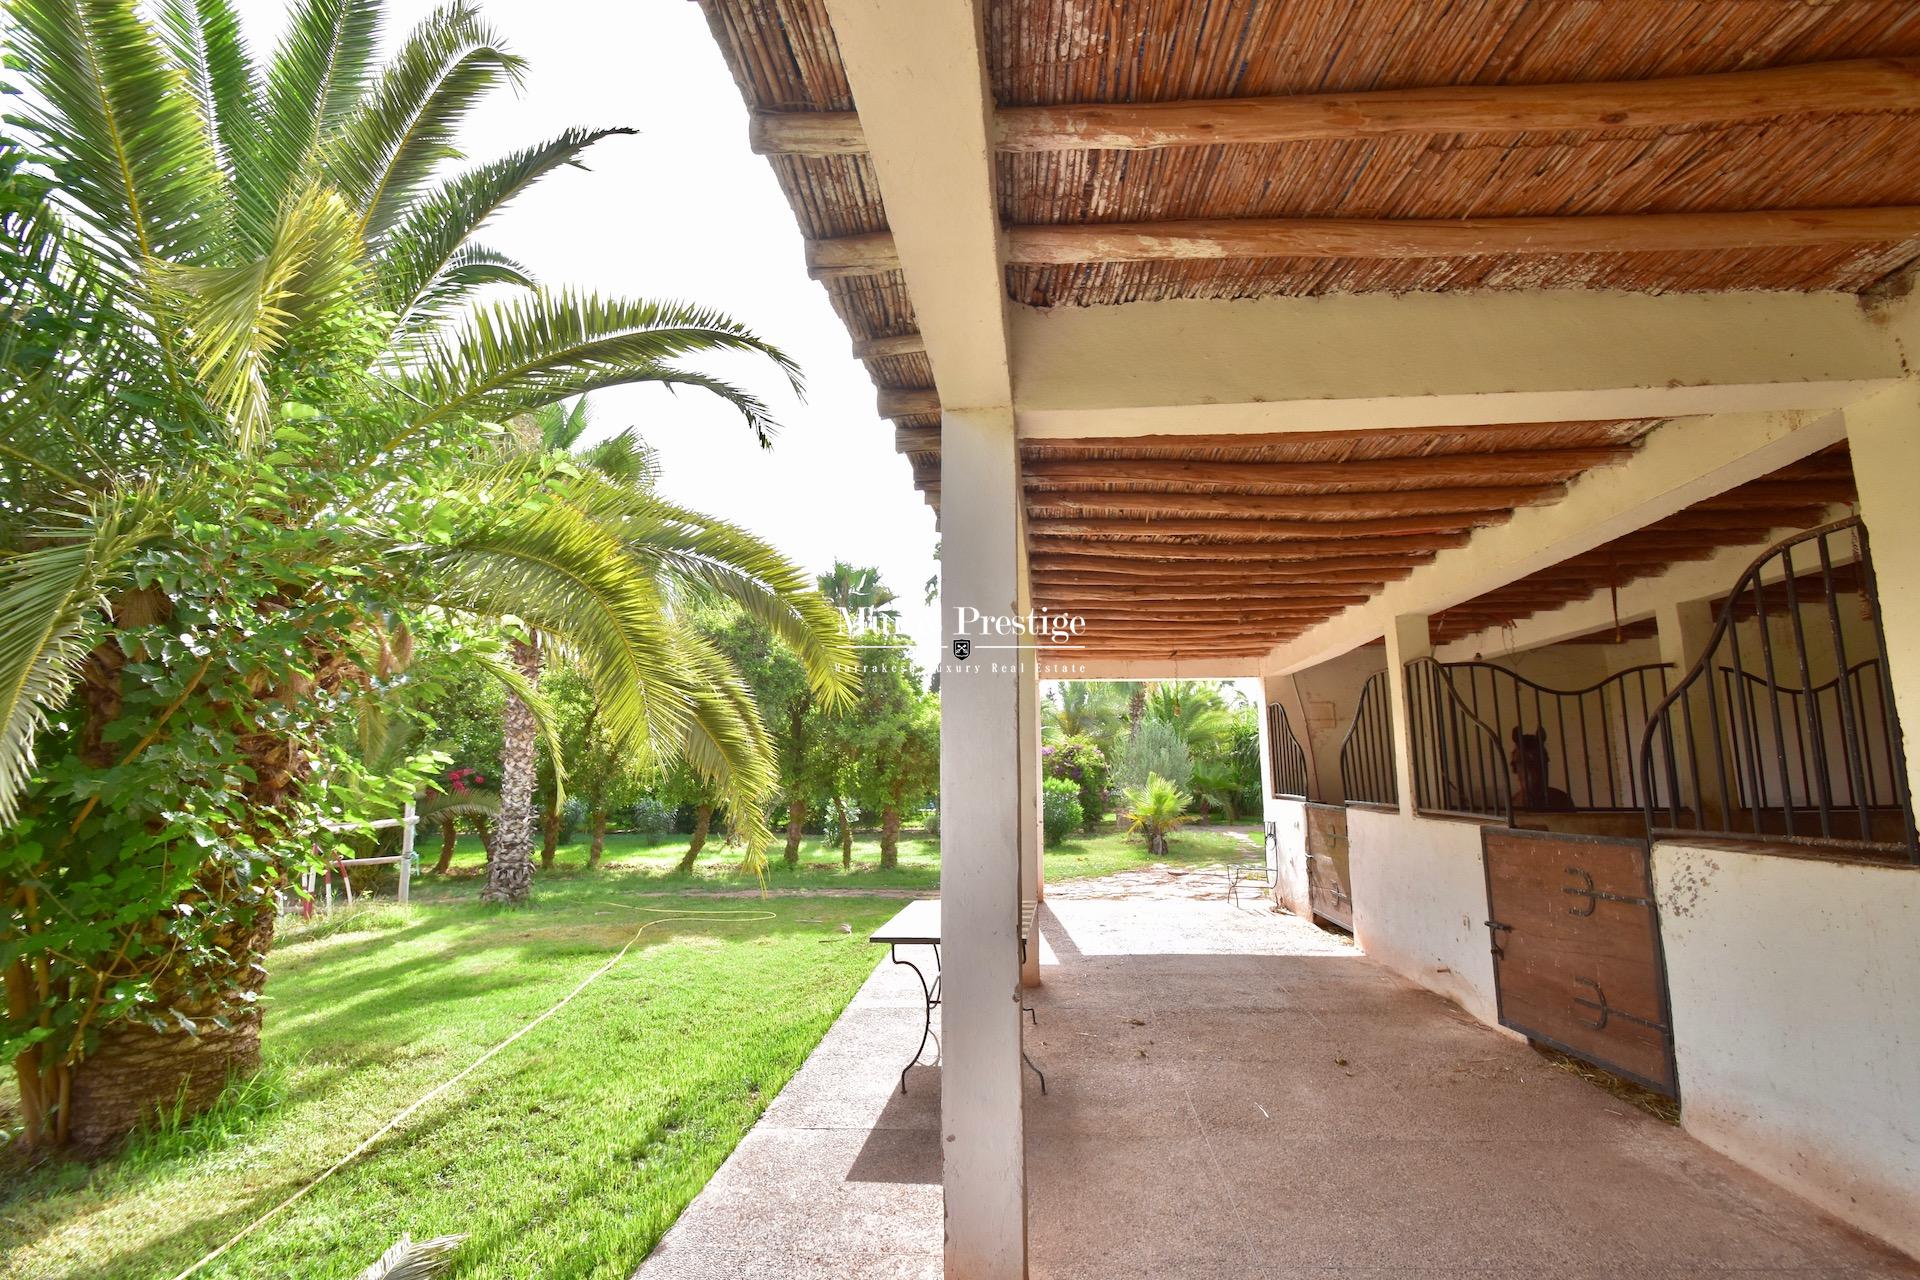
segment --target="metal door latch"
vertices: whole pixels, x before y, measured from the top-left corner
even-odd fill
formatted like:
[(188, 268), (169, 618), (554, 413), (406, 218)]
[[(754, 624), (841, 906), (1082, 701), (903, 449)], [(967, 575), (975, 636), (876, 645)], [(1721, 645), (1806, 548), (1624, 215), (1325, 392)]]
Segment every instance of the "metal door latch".
[(1493, 920), (1486, 920), (1483, 925), (1490, 931), (1490, 946), (1492, 955), (1497, 958), (1504, 958), (1504, 951), (1500, 944), (1499, 935), (1506, 932), (1511, 932), (1513, 927), (1507, 924)]

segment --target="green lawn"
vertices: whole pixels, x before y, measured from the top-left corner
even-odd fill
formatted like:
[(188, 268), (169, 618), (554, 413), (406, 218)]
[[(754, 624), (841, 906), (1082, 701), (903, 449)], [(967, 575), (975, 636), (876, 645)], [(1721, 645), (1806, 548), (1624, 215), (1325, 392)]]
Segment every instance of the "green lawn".
[[(769, 853), (769, 888), (907, 889), (937, 892), (939, 879), (938, 841), (932, 838), (901, 840), (898, 867), (881, 869), (877, 836), (860, 835), (855, 838), (852, 868), (842, 868), (840, 848), (810, 837), (803, 843), (797, 868), (786, 867), (779, 846)], [(1259, 828), (1251, 826), (1190, 829), (1174, 834), (1166, 859), (1149, 858), (1143, 841), (1112, 829), (1111, 819), (1098, 834), (1077, 836), (1047, 850), (1044, 861), (1049, 883), (1142, 868), (1158, 860), (1171, 865), (1202, 865), (1228, 858), (1245, 846), (1235, 840), (1236, 831), (1259, 843)], [(602, 864), (606, 869), (653, 882), (656, 889), (717, 889), (754, 887), (755, 880), (740, 869), (740, 852), (711, 840), (690, 877), (674, 869), (686, 848), (686, 836), (609, 835)], [(553, 869), (535, 874), (557, 884), (584, 876), (588, 844), (579, 839), (560, 845)], [(485, 857), (477, 838), (461, 838), (447, 882), (482, 876)], [(423, 863), (430, 868), (438, 858), (437, 840), (422, 843)], [(432, 893), (437, 877), (427, 876), (425, 892)]]
[[(285, 1215), (200, 1275), (350, 1279), (398, 1235), (470, 1234), (452, 1274), (460, 1280), (628, 1276), (807, 1055), (881, 956), (863, 938), (901, 903), (857, 895), (858, 889), (938, 890), (937, 843), (903, 840), (899, 868), (881, 871), (876, 840), (857, 840), (853, 869), (841, 870), (838, 850), (810, 842), (796, 871), (774, 858), (769, 887), (853, 889), (855, 896), (715, 896), (713, 891), (753, 887), (733, 852), (717, 846), (690, 877), (673, 873), (684, 842), (647, 844), (613, 836), (601, 870), (586, 872), (584, 843), (566, 845), (555, 868), (536, 874), (536, 905), (518, 913), (482, 908), (475, 900), (482, 868), (477, 846), (461, 849), (452, 875), (422, 877), (411, 911), (382, 900), (364, 913), (282, 930), (267, 991), (266, 1070), (186, 1130), (150, 1133), (97, 1167), (61, 1162), (23, 1172), (0, 1161), (0, 1278), (167, 1279), (349, 1150), (406, 1105), (526, 1023), (615, 953), (644, 917), (641, 910), (770, 913), (772, 919), (680, 921), (648, 931), (626, 960), (562, 1011), (413, 1118)], [(1143, 843), (1108, 831), (1047, 850), (1051, 883), (1149, 866)], [(1179, 832), (1165, 863), (1203, 866), (1245, 847), (1225, 830)]]
[(815, 1045), (881, 956), (863, 937), (900, 904), (852, 897), (748, 899), (634, 897), (641, 876), (620, 872), (550, 880), (531, 911), (502, 913), (473, 904), (469, 880), (455, 899), (429, 890), (410, 913), (378, 906), (355, 931), (283, 939), (273, 954), (263, 1078), (186, 1132), (149, 1134), (116, 1159), (91, 1169), (74, 1163), (0, 1172), (0, 1276), (167, 1278), (354, 1146), (394, 1113), (542, 1011), (616, 951), (642, 918), (635, 907), (771, 912), (773, 919), (746, 923), (684, 922), (651, 929), (616, 970), (202, 1275), (350, 1279), (399, 1234), (470, 1233), (453, 1273), (460, 1278), (627, 1277)]

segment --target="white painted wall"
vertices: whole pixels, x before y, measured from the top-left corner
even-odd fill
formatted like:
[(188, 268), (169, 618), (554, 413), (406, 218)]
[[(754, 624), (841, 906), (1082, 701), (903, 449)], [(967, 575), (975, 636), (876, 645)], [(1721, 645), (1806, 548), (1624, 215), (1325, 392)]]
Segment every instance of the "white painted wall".
[(1424, 987), (1455, 1001), (1483, 1022), (1498, 1025), (1491, 956), (1484, 922), (1488, 916), (1478, 823), (1405, 817), (1394, 813), (1351, 807), (1348, 812), (1351, 886), (1356, 940), (1368, 955)]
[(1920, 1254), (1920, 871), (1665, 843), (1655, 846), (1653, 862), (1671, 996), (1685, 1128), (1710, 1145), (1910, 1253)]
[(1274, 824), (1277, 835), (1277, 851), (1269, 853), (1269, 865), (1274, 875), (1276, 900), (1286, 909), (1303, 918), (1311, 918), (1305, 836), (1305, 804), (1299, 800), (1277, 799), (1269, 795), (1264, 802), (1264, 822)]

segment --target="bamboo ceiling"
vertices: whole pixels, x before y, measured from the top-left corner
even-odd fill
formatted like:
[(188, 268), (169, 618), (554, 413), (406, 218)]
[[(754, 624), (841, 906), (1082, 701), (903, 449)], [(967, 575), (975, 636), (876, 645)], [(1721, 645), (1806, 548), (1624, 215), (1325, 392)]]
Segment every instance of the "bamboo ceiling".
[[(1920, 206), (1920, 99), (1910, 87), (1850, 98), (1760, 94), (1728, 117), (1630, 127), (1603, 113), (1591, 127), (1420, 133), (1426, 113), (1385, 133), (1249, 143), (1146, 146), (1010, 144), (1007, 122), (1033, 110), (1192, 101), (1205, 113), (1234, 99), (1310, 103), (1315, 95), (1447, 90), (1451, 86), (1605, 86), (1796, 67), (1913, 79), (1920, 59), (1920, 6), (1906, 0), (1796, 3), (1726, 0), (987, 0), (986, 59), (1001, 130), (996, 192), (1003, 221), (1019, 233), (1187, 220), (1362, 219), (1556, 218)], [(1210, 627), (1213, 652), (1261, 652), (1521, 504), (1555, 500), (1565, 483), (1635, 443), (1651, 424), (1633, 421), (1281, 438), (1033, 441), (1022, 447), (1038, 604), (1109, 604), (1150, 630), (1149, 603), (1182, 604), (1181, 585), (1272, 561), (1243, 548), (1297, 543), (1290, 566), (1361, 559), (1380, 567), (1322, 580), (1315, 605), (1288, 573), (1262, 591), (1232, 586), (1239, 615)], [(1760, 289), (1863, 291), (1914, 262), (1920, 240), (1657, 252), (1508, 253), (1477, 256), (1274, 257), (1010, 264), (1003, 271), (1010, 300), (1036, 306), (1117, 304), (1141, 300), (1483, 288), (1600, 287), (1645, 291)], [(855, 107), (822, 0), (700, 0), (809, 246), (886, 236), (886, 213), (852, 113)], [(902, 274), (883, 255), (855, 272), (817, 271), (878, 388), (918, 487), (939, 505), (938, 402)], [(1530, 579), (1473, 604), (1504, 620), (1574, 597)], [(1110, 560), (1120, 542), (1145, 569), (1107, 572), (1099, 593), (1071, 585), (1052, 564), (1065, 557)], [(1414, 522), (1431, 546), (1360, 549), (1355, 525), (1394, 518)], [(850, 140), (812, 148), (767, 143), (770, 128), (833, 132), (851, 120)], [(1681, 531), (1676, 524), (1621, 540), (1636, 552)], [(1140, 558), (1142, 548), (1213, 546), (1212, 554)], [(1317, 467), (1286, 479), (1285, 465), (1346, 466), (1350, 479)], [(1549, 572), (1592, 570), (1587, 557)]]

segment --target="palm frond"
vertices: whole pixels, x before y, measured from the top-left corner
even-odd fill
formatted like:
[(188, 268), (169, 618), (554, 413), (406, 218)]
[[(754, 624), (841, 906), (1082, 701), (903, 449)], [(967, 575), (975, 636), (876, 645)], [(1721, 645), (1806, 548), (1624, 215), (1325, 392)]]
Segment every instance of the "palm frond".
[(259, 161), (260, 133), (264, 108), (260, 78), (244, 38), (238, 14), (230, 0), (163, 0), (158, 12), (163, 36), (176, 63), (186, 71), (187, 81), (211, 135), (218, 159), (224, 164), (233, 191), (252, 189), (260, 180)]
[(297, 0), (267, 73), (263, 138), (264, 179), (250, 198), (244, 221), (253, 237), (263, 236), (272, 226), (283, 204), (305, 188), (315, 175), (322, 146), (345, 123), (367, 92), (382, 18), (380, 0)]
[(195, 263), (209, 260), (227, 240), (230, 226), (222, 176), (186, 70), (174, 64), (150, 27), (137, 15), (132, 0), (15, 0), (9, 11), (36, 91), (27, 118), (55, 159), (60, 199), (129, 267), (128, 279), (138, 286), (153, 262)]
[(798, 391), (802, 381), (796, 364), (780, 350), (720, 312), (676, 302), (628, 301), (569, 291), (542, 291), (476, 309), (456, 333), (423, 340), (418, 362), (395, 378), (403, 392), (422, 407), (415, 417), (416, 428), (458, 413), (503, 420), (551, 402), (608, 386), (645, 382), (698, 386), (725, 395), (764, 442), (775, 426), (766, 406), (753, 396), (672, 363), (687, 357), (718, 352), (750, 352), (768, 357)]
[(426, 823), (459, 817), (497, 817), (500, 809), (500, 799), (497, 792), (470, 788), (461, 792), (436, 792), (419, 798), (415, 803), (415, 814), (419, 822)]
[(680, 660), (686, 670), (699, 676), (693, 688), (691, 717), (677, 753), (693, 770), (713, 784), (726, 811), (729, 830), (746, 845), (746, 866), (757, 874), (765, 870), (764, 850), (773, 838), (763, 813), (763, 801), (777, 786), (776, 757), (762, 722), (754, 695), (725, 654), (690, 628), (680, 628)]
[(538, 282), (527, 267), (516, 260), (484, 246), (464, 246), (457, 251), (400, 319), (392, 336), (394, 346), (409, 350), (419, 338), (444, 323), (457, 310), (469, 303), (477, 291), (488, 285), (504, 285), (530, 290), (538, 288)]
[(628, 127), (593, 130), (571, 129), (551, 140), (467, 170), (417, 198), (382, 239), (376, 257), (375, 272), (384, 306), (398, 315), (405, 328), (411, 313), (460, 250), (492, 215), (538, 179), (563, 166), (577, 163), (588, 147), (608, 136), (636, 132)]
[(189, 328), (191, 351), (208, 394), (230, 422), (236, 447), (248, 451), (263, 437), (268, 425), (267, 375), (288, 338), (306, 324), (315, 323), (352, 292), (358, 279), (352, 215), (336, 192), (313, 186), (288, 205), (278, 218), (264, 256), (237, 267), (186, 268), (170, 273), (169, 282), (181, 294)]
[(128, 552), (152, 535), (158, 521), (150, 491), (127, 499), (102, 499), (83, 523), (41, 531), (47, 544), (0, 560), (0, 825), (11, 821), (34, 766), (36, 738), (50, 714), (66, 703), (80, 666), (102, 632), (107, 595), (121, 575)]
[(584, 474), (568, 487), (567, 498), (616, 532), (630, 551), (668, 578), (697, 586), (735, 602), (750, 617), (766, 627), (796, 653), (814, 690), (829, 707), (840, 706), (852, 695), (854, 656), (842, 616), (815, 587), (804, 571), (767, 542), (731, 523), (697, 513), (650, 492), (629, 490)]
[(458, 129), (476, 103), (496, 86), (521, 84), (526, 63), (508, 51), (499, 35), (467, 0), (457, 0), (432, 12), (412, 32), (380, 74), (368, 95), (327, 146), (322, 160), (329, 180), (344, 193), (357, 213), (362, 237), (375, 242), (393, 225), (440, 163), (460, 155), (454, 144)]
[[(505, 505), (436, 556), (443, 587), (437, 602), (489, 617), (516, 616), (574, 656), (600, 696), (603, 721), (617, 741), (680, 741), (686, 730), (688, 684), (673, 662), (676, 645), (664, 599), (653, 580), (640, 571), (617, 537), (577, 508), (557, 501), (538, 505), (521, 502)], [(469, 495), (478, 505), (490, 502), (490, 490), (482, 484)]]
[(657, 451), (642, 438), (636, 429), (628, 428), (578, 454), (583, 464), (615, 484), (633, 489), (650, 490), (657, 486), (660, 476), (660, 464)]
[(356, 1280), (429, 1280), (443, 1273), (450, 1264), (454, 1253), (465, 1238), (464, 1234), (442, 1236), (416, 1243), (404, 1233), (397, 1242), (358, 1276)]

